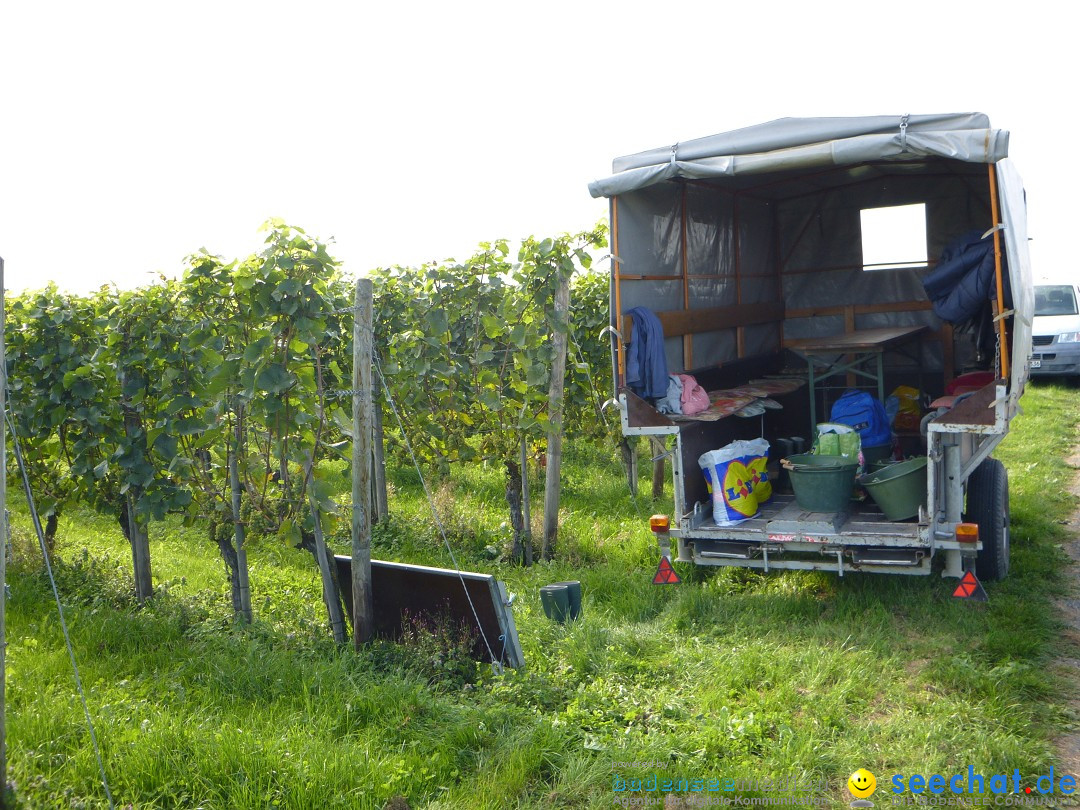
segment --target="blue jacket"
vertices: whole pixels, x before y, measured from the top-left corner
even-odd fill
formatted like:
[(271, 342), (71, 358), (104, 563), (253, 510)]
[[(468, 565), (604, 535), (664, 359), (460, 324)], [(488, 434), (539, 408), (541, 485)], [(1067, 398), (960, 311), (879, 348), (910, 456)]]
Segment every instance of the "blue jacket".
[(943, 251), (940, 262), (935, 269), (924, 277), (923, 286), (933, 305), (934, 312), (942, 319), (952, 323), (961, 323), (978, 314), (982, 306), (995, 290), (994, 240), (990, 237), (981, 240), (981, 231), (972, 231), (951, 242)]
[(626, 312), (633, 318), (633, 328), (629, 347), (626, 358), (626, 384), (638, 396), (652, 399), (666, 397), (668, 386), (668, 374), (664, 346), (663, 330), (659, 320), (652, 311), (644, 307), (635, 307)]

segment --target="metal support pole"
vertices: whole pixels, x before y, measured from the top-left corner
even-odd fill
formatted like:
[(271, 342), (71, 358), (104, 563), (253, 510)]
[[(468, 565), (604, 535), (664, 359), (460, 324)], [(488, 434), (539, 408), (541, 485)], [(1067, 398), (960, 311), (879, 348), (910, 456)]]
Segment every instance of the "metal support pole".
[(960, 522), (962, 518), (963, 506), (963, 496), (961, 472), (962, 461), (960, 443), (955, 435), (951, 435), (943, 440), (944, 448), (944, 488), (946, 521), (953, 524)]
[[(945, 520), (952, 526), (962, 521), (963, 508), (962, 469), (961, 446), (957, 435), (951, 434), (942, 437), (944, 456), (944, 474), (942, 483), (944, 492)], [(963, 576), (962, 553), (958, 550), (946, 550), (946, 566), (943, 572), (943, 577), (959, 577)]]

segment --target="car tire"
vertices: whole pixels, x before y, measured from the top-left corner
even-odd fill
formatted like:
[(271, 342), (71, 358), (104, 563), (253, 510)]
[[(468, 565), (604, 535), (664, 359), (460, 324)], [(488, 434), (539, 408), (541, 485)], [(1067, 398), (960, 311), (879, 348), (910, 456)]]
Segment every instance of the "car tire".
[(972, 473), (968, 481), (966, 521), (979, 524), (979, 538), (983, 547), (978, 553), (976, 563), (976, 573), (981, 581), (1001, 581), (1008, 575), (1010, 552), (1010, 509), (1007, 471), (1000, 460), (987, 458)]

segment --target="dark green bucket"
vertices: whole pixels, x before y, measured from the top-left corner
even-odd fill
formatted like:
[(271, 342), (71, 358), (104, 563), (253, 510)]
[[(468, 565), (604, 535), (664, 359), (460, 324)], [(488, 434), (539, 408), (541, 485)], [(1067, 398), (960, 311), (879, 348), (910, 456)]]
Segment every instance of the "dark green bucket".
[(910, 459), (860, 477), (860, 483), (866, 488), (889, 521), (899, 521), (917, 516), (920, 505), (925, 504), (927, 495), (927, 458), (925, 456)]
[(576, 619), (580, 616), (582, 608), (582, 590), (580, 581), (566, 581), (553, 584), (557, 586), (566, 586), (569, 600), (569, 607), (568, 618), (572, 620)]
[(541, 602), (545, 614), (549, 619), (563, 624), (570, 618), (571, 608), (570, 589), (564, 584), (552, 584), (550, 585), (542, 586), (540, 590)]
[(862, 450), (865, 462), (868, 467), (872, 467), (873, 463), (888, 460), (892, 452), (892, 444), (878, 445), (880, 446), (863, 447)]
[(853, 492), (858, 464), (840, 456), (807, 456), (821, 461), (804, 463), (795, 461), (796, 457), (788, 458), (796, 465), (788, 469), (796, 501), (802, 509), (813, 512), (838, 512), (846, 508)]
[(792, 455), (785, 459), (785, 466), (789, 468), (794, 467), (840, 467), (847, 466), (853, 463), (852, 461), (843, 456), (806, 453)]

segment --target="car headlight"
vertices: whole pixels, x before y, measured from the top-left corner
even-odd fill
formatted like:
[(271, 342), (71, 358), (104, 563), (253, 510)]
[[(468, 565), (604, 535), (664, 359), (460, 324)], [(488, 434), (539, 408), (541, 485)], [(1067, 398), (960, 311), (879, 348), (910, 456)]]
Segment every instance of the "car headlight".
[(1060, 343), (1076, 343), (1080, 342), (1080, 332), (1066, 332), (1058, 335), (1057, 342)]

